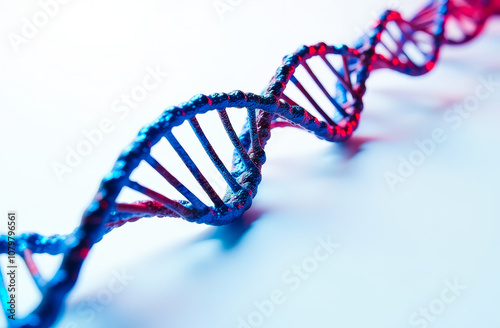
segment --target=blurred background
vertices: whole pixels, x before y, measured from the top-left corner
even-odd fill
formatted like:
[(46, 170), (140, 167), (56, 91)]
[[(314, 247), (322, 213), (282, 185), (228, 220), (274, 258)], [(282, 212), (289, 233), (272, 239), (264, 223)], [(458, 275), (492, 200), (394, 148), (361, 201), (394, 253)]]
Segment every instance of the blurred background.
[[(275, 129), (266, 148), (263, 182), (251, 208), (236, 225), (214, 228), (169, 218), (155, 218), (127, 224), (109, 234), (92, 249), (57, 327), (384, 327), (499, 327), (497, 312), (500, 301), (498, 250), (500, 173), (499, 135), (500, 65), (498, 61), (500, 22), (491, 18), (481, 36), (462, 47), (444, 46), (437, 67), (424, 77), (412, 78), (390, 71), (375, 71), (368, 81), (361, 124), (355, 136), (345, 144), (331, 144), (297, 129)], [(20, 233), (67, 234), (77, 227), (103, 176), (109, 172), (122, 149), (132, 141), (141, 127), (158, 117), (164, 108), (187, 100), (197, 93), (240, 91), (261, 93), (284, 57), (305, 43), (352, 44), (385, 9), (392, 8), (410, 16), (426, 1), (264, 1), (206, 0), (186, 1), (75, 1), (40, 1), (0, 3), (0, 77), (0, 135), (3, 156), (0, 173), (0, 213), (17, 210)], [(39, 303), (40, 296), (26, 270), (19, 278), (18, 309), (23, 316)], [(42, 273), (49, 278), (56, 270), (61, 257), (36, 256)], [(148, 92), (131, 100), (133, 89), (147, 81)], [(80, 147), (86, 139), (92, 147)]]

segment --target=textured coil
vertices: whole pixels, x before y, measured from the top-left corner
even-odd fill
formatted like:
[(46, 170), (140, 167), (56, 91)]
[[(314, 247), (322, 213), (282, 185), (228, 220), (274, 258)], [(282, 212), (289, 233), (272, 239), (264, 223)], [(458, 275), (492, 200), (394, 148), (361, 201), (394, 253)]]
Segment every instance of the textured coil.
[[(300, 47), (294, 54), (286, 56), (262, 95), (237, 91), (195, 96), (189, 101), (178, 106), (167, 108), (159, 118), (141, 130), (136, 138), (121, 154), (110, 173), (103, 179), (96, 195), (84, 214), (80, 226), (70, 235), (42, 236), (38, 234), (24, 234), (16, 238), (17, 252), (23, 259), (43, 296), (40, 305), (25, 318), (14, 323), (20, 327), (49, 327), (57, 320), (65, 298), (76, 283), (81, 266), (92, 246), (111, 230), (129, 222), (148, 217), (181, 217), (185, 220), (212, 225), (225, 225), (237, 220), (251, 205), (261, 179), (261, 168), (266, 159), (264, 148), (271, 135), (271, 129), (281, 127), (296, 127), (304, 129), (322, 139), (334, 142), (344, 141), (351, 137), (359, 124), (363, 107), (363, 96), (366, 91), (366, 82), (371, 72), (383, 68), (414, 76), (425, 74), (435, 66), (442, 45), (449, 44), (453, 45), (465, 43), (480, 33), (488, 17), (499, 13), (500, 5), (497, 0), (440, 0), (431, 2), (410, 19), (405, 19), (396, 11), (386, 11), (373, 26), (372, 30), (361, 38), (353, 48), (321, 44)], [(227, 184), (225, 195), (221, 198), (172, 132), (173, 128), (185, 122), (189, 124), (212, 163)], [(152, 156), (151, 150), (161, 139), (168, 142), (210, 200), (210, 204), (201, 200)], [(233, 164), (230, 170), (226, 167), (205, 134), (198, 120), (198, 116), (211, 111), (216, 111), (226, 133), (234, 148)], [(140, 163), (147, 163), (183, 196), (184, 200), (174, 200), (133, 180), (131, 175)], [(37, 253), (54, 255), (64, 254), (62, 264), (54, 277), (46, 282), (40, 275), (31, 255)], [(246, 123), (241, 133), (236, 133), (227, 112), (228, 107), (246, 111)], [(117, 203), (117, 197), (125, 186), (146, 196), (148, 200), (126, 203)], [(310, 60), (319, 60), (334, 80), (334, 91), (318, 77), (310, 64)], [(315, 94), (298, 79), (297, 69), (303, 70), (315, 84)], [(7, 294), (0, 271), (0, 300), (5, 307)], [(0, 253), (7, 254), (7, 236), (0, 237)], [(318, 99), (318, 95), (322, 95), (331, 108), (328, 112)], [(301, 100), (296, 99), (288, 92), (293, 87)]]

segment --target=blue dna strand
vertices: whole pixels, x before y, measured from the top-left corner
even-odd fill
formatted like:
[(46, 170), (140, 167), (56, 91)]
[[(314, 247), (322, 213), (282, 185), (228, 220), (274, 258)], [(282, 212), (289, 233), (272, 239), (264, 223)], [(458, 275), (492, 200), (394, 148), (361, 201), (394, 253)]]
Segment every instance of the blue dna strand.
[[(125, 223), (148, 217), (180, 217), (188, 221), (218, 226), (228, 224), (238, 219), (250, 207), (261, 180), (261, 169), (266, 160), (265, 148), (274, 127), (290, 127), (301, 128), (327, 141), (338, 142), (347, 140), (359, 125), (367, 79), (372, 71), (384, 68), (414, 76), (427, 73), (435, 66), (442, 44), (462, 44), (472, 39), (480, 33), (488, 17), (499, 13), (500, 1), (470, 0), (432, 1), (407, 21), (396, 11), (386, 11), (374, 25), (373, 29), (359, 40), (354, 47), (327, 45), (323, 43), (299, 48), (297, 52), (285, 57), (262, 95), (238, 91), (195, 96), (187, 102), (166, 109), (159, 118), (141, 130), (133, 142), (121, 153), (110, 173), (104, 177), (93, 200), (85, 211), (80, 225), (72, 234), (45, 236), (34, 233), (20, 235), (16, 239), (16, 253), (22, 258), (42, 295), (41, 303), (25, 318), (7, 321), (13, 327), (49, 327), (56, 322), (66, 297), (76, 283), (82, 264), (91, 248), (109, 232)], [(187, 122), (213, 165), (223, 178), (227, 188), (223, 197), (220, 196), (175, 135), (173, 129)], [(152, 155), (151, 148), (162, 140), (168, 142), (211, 202), (203, 201), (197, 196)], [(207, 112), (216, 112), (226, 134), (234, 148), (232, 167), (228, 169), (210, 142), (198, 118)], [(132, 174), (140, 164), (150, 166), (185, 199), (174, 200), (132, 178)], [(54, 277), (47, 281), (41, 276), (33, 259), (33, 254), (64, 255), (61, 265)], [(244, 111), (247, 118), (241, 133), (236, 132), (228, 113), (229, 108)], [(148, 199), (125, 203), (116, 200), (125, 187), (144, 195)], [(0, 298), (6, 317), (10, 314), (6, 305), (8, 294), (0, 271)], [(320, 75), (329, 74), (330, 82), (326, 83), (313, 68), (311, 61), (320, 61), (324, 68)], [(0, 235), (0, 253), (8, 254), (8, 235)], [(315, 91), (303, 83), (304, 76), (297, 74), (299, 69), (314, 82)]]

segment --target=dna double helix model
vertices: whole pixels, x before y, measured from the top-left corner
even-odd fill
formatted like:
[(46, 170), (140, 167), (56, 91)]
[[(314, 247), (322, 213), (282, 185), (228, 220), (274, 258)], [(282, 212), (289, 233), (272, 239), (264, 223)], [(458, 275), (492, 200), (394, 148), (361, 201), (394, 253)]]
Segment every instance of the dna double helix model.
[[(396, 11), (388, 10), (373, 24), (373, 28), (358, 40), (354, 47), (327, 45), (323, 43), (299, 48), (295, 53), (285, 56), (281, 65), (261, 95), (239, 91), (196, 96), (181, 105), (167, 108), (159, 118), (141, 130), (131, 144), (121, 153), (110, 173), (104, 177), (93, 200), (84, 213), (80, 226), (71, 234), (47, 236), (31, 233), (16, 236), (15, 253), (23, 260), (42, 296), (39, 305), (27, 316), (6, 321), (13, 327), (49, 327), (57, 321), (66, 297), (76, 283), (83, 262), (92, 246), (112, 230), (126, 223), (149, 217), (180, 217), (188, 221), (218, 226), (234, 222), (250, 207), (261, 179), (261, 169), (266, 159), (264, 148), (270, 138), (272, 129), (279, 127), (294, 127), (303, 129), (326, 141), (341, 142), (351, 137), (359, 124), (367, 80), (371, 72), (380, 69), (389, 69), (412, 76), (423, 75), (434, 68), (442, 45), (458, 45), (469, 41), (479, 34), (489, 16), (500, 14), (500, 0), (434, 0), (424, 7), (410, 19), (405, 19)], [(199, 142), (226, 184), (225, 195), (221, 198), (171, 130), (184, 123), (189, 124)], [(201, 200), (151, 154), (151, 148), (161, 140), (166, 140), (212, 202)], [(232, 168), (228, 169), (208, 139), (197, 118), (210, 111), (215, 111), (234, 149)], [(132, 179), (131, 175), (141, 163), (149, 165), (183, 196), (184, 200), (174, 200)], [(59, 269), (52, 279), (46, 280), (40, 275), (32, 254), (64, 255)], [(227, 112), (229, 108), (245, 111), (246, 121), (240, 134), (236, 133)], [(143, 195), (148, 199), (126, 203), (118, 202), (117, 198), (125, 186)], [(323, 62), (325, 70), (320, 73), (330, 75), (333, 82), (326, 86), (310, 64), (312, 60)], [(9, 316), (5, 278), (0, 271), (0, 298), (5, 316)], [(314, 83), (315, 93), (298, 79), (298, 68), (306, 73)], [(0, 237), (0, 254), (7, 254), (9, 242), (7, 234)], [(327, 101), (320, 102), (318, 95), (324, 96)], [(294, 96), (289, 92), (293, 87), (296, 91)]]

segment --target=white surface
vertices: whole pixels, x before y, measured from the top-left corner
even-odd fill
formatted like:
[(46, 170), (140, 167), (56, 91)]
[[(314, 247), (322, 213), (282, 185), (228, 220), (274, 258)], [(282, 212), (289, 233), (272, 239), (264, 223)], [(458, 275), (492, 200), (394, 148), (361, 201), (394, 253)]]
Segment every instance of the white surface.
[[(370, 77), (361, 126), (348, 145), (331, 145), (295, 129), (275, 131), (268, 145), (263, 180), (247, 221), (257, 218), (246, 230), (242, 226), (210, 228), (176, 220), (154, 219), (127, 225), (113, 232), (91, 251), (60, 327), (238, 327), (238, 317), (246, 318), (256, 309), (253, 302), (268, 299), (275, 288), (284, 291), (286, 299), (264, 322), (262, 327), (411, 327), (408, 317), (440, 296), (448, 281), (456, 279), (467, 288), (429, 327), (498, 327), (498, 255), (499, 133), (499, 93), (495, 91), (455, 130), (442, 114), (474, 93), (479, 77), (500, 79), (497, 53), (500, 22), (491, 22), (481, 38), (463, 47), (446, 47), (437, 68), (427, 76), (412, 79), (393, 72), (376, 72)], [(389, 5), (386, 1), (323, 2), (319, 1), (243, 1), (220, 21), (210, 1), (163, 3), (73, 1), (63, 7), (16, 55), (7, 38), (9, 32), (19, 33), (25, 18), (39, 11), (38, 4), (5, 3), (1, 4), (3, 41), (0, 46), (1, 76), (0, 82), (2, 158), (0, 211), (18, 210), (21, 230), (47, 234), (73, 231), (104, 174), (109, 171), (117, 156), (143, 126), (159, 115), (164, 107), (187, 100), (194, 94), (238, 89), (260, 93), (280, 63), (281, 58), (303, 44), (353, 42), (357, 32), (375, 19), (373, 15)], [(417, 149), (413, 140), (429, 138), (434, 127), (443, 129), (449, 138), (392, 193), (383, 174), (397, 169), (400, 155), (406, 158)], [(52, 162), (63, 162), (68, 150), (83, 139), (82, 129), (94, 129), (104, 117), (112, 120), (116, 128), (60, 183), (52, 169)], [(290, 268), (311, 256), (319, 238), (329, 237), (341, 246), (294, 292), (282, 278)], [(170, 73), (124, 120), (110, 109), (112, 102), (142, 82), (149, 65)], [(136, 277), (104, 307), (90, 311), (86, 301), (104, 293), (115, 271), (125, 271)], [(21, 311), (27, 311), (37, 300), (27, 275), (20, 282)], [(400, 2), (399, 8), (411, 13), (418, 3)], [(47, 273), (52, 270), (48, 257), (38, 259)]]

